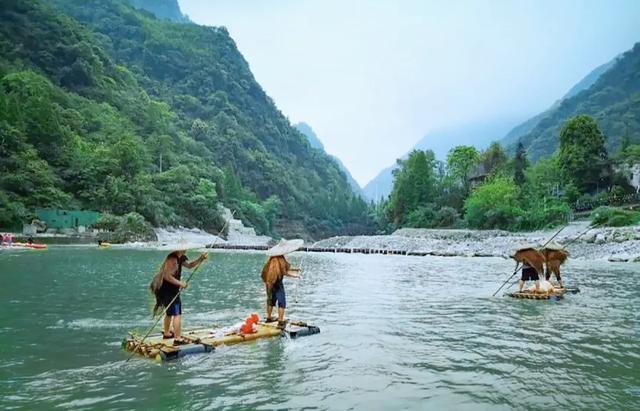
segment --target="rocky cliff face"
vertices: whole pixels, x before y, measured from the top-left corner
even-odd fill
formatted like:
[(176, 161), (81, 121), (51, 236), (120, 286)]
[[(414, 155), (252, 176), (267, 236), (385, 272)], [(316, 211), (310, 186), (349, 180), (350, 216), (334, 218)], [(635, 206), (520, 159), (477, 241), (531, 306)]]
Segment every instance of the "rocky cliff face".
[(258, 236), (256, 233), (254, 228), (249, 227), (245, 227), (241, 220), (235, 218), (229, 209), (225, 208), (222, 215), (225, 220), (229, 222), (228, 225), (227, 244), (233, 245), (256, 246), (266, 245), (273, 240), (268, 236)]

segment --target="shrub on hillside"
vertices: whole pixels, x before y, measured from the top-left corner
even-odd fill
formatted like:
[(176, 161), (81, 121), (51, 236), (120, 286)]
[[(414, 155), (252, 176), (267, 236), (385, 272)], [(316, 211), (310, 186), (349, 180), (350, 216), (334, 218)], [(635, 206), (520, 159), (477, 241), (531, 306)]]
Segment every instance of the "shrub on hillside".
[(460, 215), (454, 208), (446, 206), (439, 208), (434, 204), (430, 203), (426, 205), (418, 207), (417, 209), (409, 213), (407, 217), (407, 226), (414, 228), (452, 228), (460, 225)]
[(135, 212), (131, 212), (123, 216), (117, 216), (109, 214), (103, 214), (99, 219), (92, 227), (109, 231), (109, 235), (99, 237), (114, 243), (122, 243), (138, 241), (153, 241), (157, 239), (155, 232), (150, 224), (145, 220), (143, 216)]
[(496, 177), (476, 188), (464, 203), (465, 219), (471, 228), (486, 229), (504, 229), (517, 230), (525, 214), (518, 204), (518, 200), (519, 192), (518, 188), (510, 178), (502, 177)]
[(435, 215), (435, 210), (434, 205), (429, 203), (428, 205), (421, 206), (414, 210), (410, 212), (407, 216), (407, 226), (414, 228), (430, 228)]
[(435, 212), (432, 222), (432, 226), (435, 228), (452, 228), (457, 227), (461, 225), (461, 220), (460, 215), (453, 207), (444, 206)]
[(534, 206), (527, 210), (523, 218), (520, 223), (520, 229), (528, 230), (532, 230), (557, 226), (561, 224), (566, 224), (570, 219), (572, 211), (568, 204), (563, 202), (559, 202), (554, 204), (545, 206)]
[(594, 210), (591, 214), (592, 225), (601, 226), (607, 226), (618, 227), (632, 225), (640, 223), (640, 212), (620, 209), (606, 206), (602, 206)]
[(121, 217), (113, 215), (109, 213), (104, 213), (98, 218), (97, 222), (92, 225), (92, 228), (109, 231), (115, 231), (118, 227), (121, 221)]

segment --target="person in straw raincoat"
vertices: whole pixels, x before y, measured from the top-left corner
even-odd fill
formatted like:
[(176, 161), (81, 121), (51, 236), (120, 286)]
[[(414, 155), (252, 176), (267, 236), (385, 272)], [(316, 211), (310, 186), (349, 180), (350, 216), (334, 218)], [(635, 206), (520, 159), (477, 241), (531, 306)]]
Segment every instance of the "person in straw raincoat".
[[(208, 253), (202, 253), (195, 261), (189, 261), (186, 255), (186, 246), (181, 246), (184, 248), (177, 249), (168, 254), (159, 270), (152, 280), (149, 286), (151, 293), (155, 296), (156, 302), (153, 312), (155, 316), (163, 310), (165, 314), (163, 325), (163, 338), (168, 339), (173, 338), (173, 345), (178, 345), (186, 343), (181, 336), (181, 320), (182, 306), (180, 296), (180, 290), (188, 287), (188, 283), (181, 280), (182, 268), (192, 269), (198, 266), (208, 258)], [(172, 325), (173, 332), (169, 331)]]
[(544, 272), (544, 256), (536, 249), (535, 245), (529, 244), (522, 244), (517, 247), (515, 252), (512, 256), (518, 263), (522, 263), (523, 265), (521, 276), (519, 283), (519, 292), (522, 292), (524, 286), (527, 281), (535, 281), (535, 292), (541, 292), (540, 283), (540, 277)]
[(541, 251), (545, 258), (546, 267), (545, 276), (546, 281), (550, 281), (551, 273), (554, 274), (559, 287), (563, 289), (563, 285), (560, 270), (560, 266), (566, 262), (569, 256), (569, 254), (562, 244), (555, 242), (549, 242)]
[(261, 276), (265, 286), (267, 297), (267, 315), (266, 322), (272, 322), (276, 320), (272, 317), (274, 307), (277, 305), (278, 309), (278, 327), (284, 327), (286, 323), (284, 319), (284, 314), (286, 307), (286, 297), (283, 282), (284, 276), (295, 278), (300, 278), (300, 268), (292, 268), (290, 263), (286, 260), (285, 255), (294, 251), (302, 246), (304, 240), (281, 240), (281, 242), (267, 251), (269, 258), (262, 269)]

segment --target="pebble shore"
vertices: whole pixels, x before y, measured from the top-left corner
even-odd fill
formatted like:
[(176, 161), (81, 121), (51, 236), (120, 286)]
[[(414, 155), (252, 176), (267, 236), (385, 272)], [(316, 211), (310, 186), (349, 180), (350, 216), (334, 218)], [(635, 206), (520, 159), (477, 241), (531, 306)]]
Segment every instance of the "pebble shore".
[[(389, 235), (361, 236), (345, 236), (333, 237), (313, 243), (314, 247), (363, 249), (361, 248), (404, 250), (410, 252), (427, 253), (431, 255), (474, 257), (509, 257), (519, 244), (526, 243), (543, 244), (556, 233), (559, 229), (516, 233), (499, 230), (459, 230), (402, 228)], [(589, 228), (588, 222), (575, 222), (570, 224), (555, 237), (554, 241), (565, 244), (572, 258), (591, 260), (604, 260), (620, 262), (640, 262), (640, 226), (623, 227)]]

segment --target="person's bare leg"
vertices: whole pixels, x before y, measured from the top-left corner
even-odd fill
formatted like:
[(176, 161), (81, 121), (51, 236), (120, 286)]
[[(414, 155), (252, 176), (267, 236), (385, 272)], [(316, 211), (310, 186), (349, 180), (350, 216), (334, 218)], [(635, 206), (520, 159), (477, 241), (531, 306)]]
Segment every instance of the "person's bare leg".
[(265, 283), (267, 299), (266, 297), (267, 312), (267, 316), (265, 321), (269, 321), (272, 317), (273, 309), (274, 308), (271, 304), (271, 292), (268, 286), (267, 287)]
[(536, 292), (540, 292), (540, 282), (541, 281), (537, 280), (535, 282), (535, 288)]
[(176, 339), (180, 339), (181, 337), (181, 315), (177, 315), (172, 317), (173, 321), (173, 325), (174, 337)]
[(170, 330), (171, 321), (171, 317), (165, 314), (163, 322), (163, 331), (164, 335), (168, 335)]
[(519, 283), (519, 292), (522, 292), (525, 282), (522, 280), (520, 280)]
[(280, 322), (284, 321), (284, 315), (285, 309), (281, 307), (278, 307), (278, 321)]

